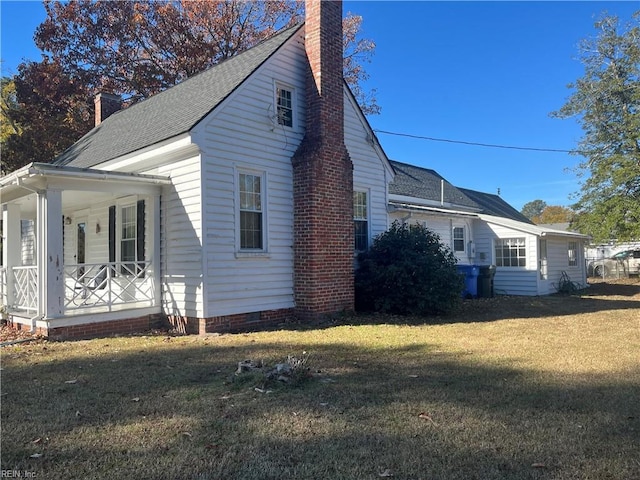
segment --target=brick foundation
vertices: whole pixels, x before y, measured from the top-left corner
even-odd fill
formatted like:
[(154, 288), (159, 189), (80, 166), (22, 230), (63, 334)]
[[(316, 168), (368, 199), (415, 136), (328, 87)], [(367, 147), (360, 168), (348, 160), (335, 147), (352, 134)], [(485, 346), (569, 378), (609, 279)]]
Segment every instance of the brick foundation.
[[(156, 314), (126, 319), (82, 324), (78, 325), (48, 328), (36, 327), (35, 334), (54, 340), (83, 339), (108, 336), (108, 335), (137, 333), (147, 331), (156, 328), (166, 327), (166, 322), (163, 315)], [(11, 316), (7, 323), (8, 326), (17, 330), (27, 331), (31, 329), (31, 325), (15, 322)]]
[(276, 310), (272, 310), (213, 317), (205, 318), (183, 317), (169, 316), (168, 320), (172, 327), (181, 333), (192, 334), (221, 333), (228, 333), (260, 330), (276, 326), (284, 323), (293, 321), (295, 318), (293, 309), (280, 309)]

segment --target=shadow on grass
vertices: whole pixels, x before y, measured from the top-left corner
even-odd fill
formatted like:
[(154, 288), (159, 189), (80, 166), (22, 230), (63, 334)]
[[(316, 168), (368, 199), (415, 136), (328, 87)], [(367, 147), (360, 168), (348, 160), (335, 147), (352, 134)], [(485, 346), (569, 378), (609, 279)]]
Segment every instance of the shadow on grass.
[(382, 324), (391, 323), (412, 325), (429, 324), (443, 324), (488, 322), (518, 318), (527, 319), (557, 317), (613, 311), (640, 311), (640, 284), (636, 285), (610, 282), (597, 282), (592, 285), (571, 295), (561, 294), (554, 294), (546, 296), (513, 296), (497, 295), (491, 298), (465, 299), (451, 314), (427, 316), (405, 316), (364, 312), (351, 317), (337, 318), (336, 324)]
[(640, 301), (640, 278), (637, 284), (594, 281), (591, 279), (590, 287), (581, 291), (580, 295), (584, 297), (595, 296), (622, 296), (631, 297), (638, 296)]
[[(640, 410), (637, 379), (619, 376), (580, 376), (555, 378), (499, 365), (479, 364), (473, 355), (441, 353), (436, 346), (422, 343), (395, 348), (365, 348), (343, 343), (313, 344), (313, 365), (322, 371), (300, 388), (275, 388), (271, 395), (254, 391), (254, 379), (233, 376), (237, 362), (248, 358), (272, 363), (311, 348), (306, 343), (246, 343), (235, 347), (220, 341), (177, 337), (164, 346), (158, 338), (137, 352), (122, 353), (102, 342), (86, 342), (84, 357), (60, 361), (48, 359), (46, 351), (35, 347), (31, 354), (42, 353), (41, 358), (4, 360), (2, 410), (3, 435), (2, 468), (37, 472), (38, 478), (193, 478), (197, 479), (376, 478), (387, 473), (399, 478), (461, 479), (632, 478), (640, 467), (635, 458), (640, 437)], [(29, 458), (35, 451), (43, 454), (42, 458)]]

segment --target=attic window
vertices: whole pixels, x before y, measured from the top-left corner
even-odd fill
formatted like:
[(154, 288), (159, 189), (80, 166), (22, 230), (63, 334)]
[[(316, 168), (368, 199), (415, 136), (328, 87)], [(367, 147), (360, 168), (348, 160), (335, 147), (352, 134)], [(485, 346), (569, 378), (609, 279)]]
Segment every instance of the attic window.
[(277, 120), (278, 124), (288, 127), (293, 127), (293, 89), (277, 84), (276, 88)]

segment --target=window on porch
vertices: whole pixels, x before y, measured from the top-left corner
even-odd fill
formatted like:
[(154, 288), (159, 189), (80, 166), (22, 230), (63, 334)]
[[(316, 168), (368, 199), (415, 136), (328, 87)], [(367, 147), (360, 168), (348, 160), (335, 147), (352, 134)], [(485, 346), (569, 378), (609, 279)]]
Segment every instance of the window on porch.
[[(144, 276), (145, 246), (145, 200), (140, 200), (135, 203), (118, 206), (109, 207), (109, 263), (121, 262), (119, 274), (126, 275)], [(115, 228), (119, 224), (119, 229)]]

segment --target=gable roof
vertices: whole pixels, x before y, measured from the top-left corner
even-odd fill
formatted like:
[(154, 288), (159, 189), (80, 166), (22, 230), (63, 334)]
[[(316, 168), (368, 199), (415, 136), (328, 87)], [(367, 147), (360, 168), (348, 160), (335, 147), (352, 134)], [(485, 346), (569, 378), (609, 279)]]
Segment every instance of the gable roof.
[(390, 161), (391, 164), (396, 174), (389, 186), (389, 193), (403, 196), (412, 197), (439, 203), (443, 199), (445, 203), (474, 210), (479, 206), (466, 195), (461, 190), (454, 186), (433, 170), (420, 167), (396, 161)]
[(57, 165), (68, 165), (85, 168), (95, 166), (104, 162), (139, 150), (189, 131), (234, 91), (259, 67), (293, 36), (298, 32), (302, 25), (296, 25), (285, 30), (239, 55), (226, 60), (182, 82), (141, 102), (113, 114), (57, 157), (53, 163)]
[(459, 189), (463, 192), (476, 203), (478, 204), (481, 209), (481, 213), (494, 216), (502, 217), (529, 224), (534, 224), (529, 219), (502, 199), (500, 196), (468, 189), (462, 188)]

